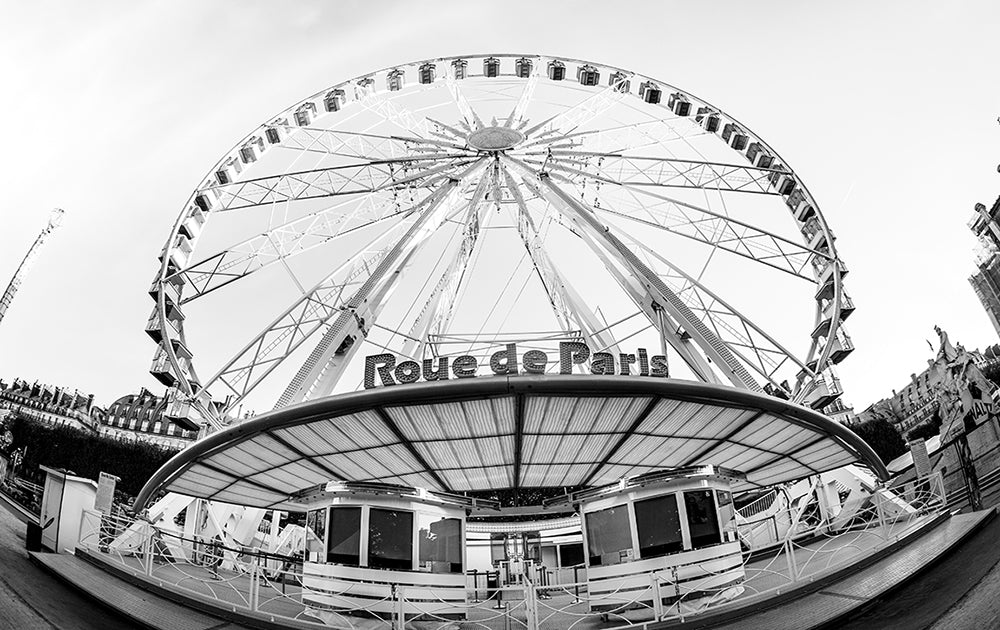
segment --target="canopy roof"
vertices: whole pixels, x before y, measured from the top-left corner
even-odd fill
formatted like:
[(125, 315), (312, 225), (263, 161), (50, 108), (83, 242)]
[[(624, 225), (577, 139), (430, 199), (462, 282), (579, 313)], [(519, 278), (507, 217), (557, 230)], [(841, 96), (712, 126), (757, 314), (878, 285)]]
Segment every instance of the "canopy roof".
[(733, 483), (737, 491), (790, 481), (855, 462), (868, 466), (879, 478), (888, 478), (886, 468), (867, 444), (847, 428), (817, 412), (783, 400), (743, 390), (688, 381), (644, 377), (568, 375), (488, 377), (393, 386), (338, 395), (273, 411), (199, 440), (166, 463), (145, 485), (135, 503), (139, 510), (160, 490), (255, 507), (302, 510), (293, 498), (296, 493), (331, 480), (381, 482), (452, 492), (528, 487), (595, 486), (666, 468), (706, 464), (722, 466), (744, 473), (746, 479)]

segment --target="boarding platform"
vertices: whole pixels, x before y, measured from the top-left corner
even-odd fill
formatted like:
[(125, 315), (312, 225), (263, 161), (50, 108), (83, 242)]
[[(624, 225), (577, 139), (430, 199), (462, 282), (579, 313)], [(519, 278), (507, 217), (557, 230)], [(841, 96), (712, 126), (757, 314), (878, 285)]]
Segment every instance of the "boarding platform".
[[(437, 624), (390, 616), (347, 616), (330, 625), (308, 614), (299, 586), (236, 571), (143, 562), (143, 558), (126, 558), (96, 549), (78, 548), (76, 556), (32, 553), (32, 558), (48, 571), (134, 619), (145, 628), (314, 628), (337, 627), (371, 630), (423, 629), (434, 626), (492, 628), (497, 630), (527, 628), (530, 614), (538, 617), (532, 622), (545, 630), (570, 628), (605, 629), (626, 626), (648, 628), (818, 628), (856, 613), (877, 598), (902, 585), (948, 555), (996, 516), (994, 510), (960, 515), (930, 514), (909, 520), (905, 526), (820, 537), (792, 549), (791, 555), (780, 554), (751, 560), (744, 566), (747, 576), (741, 596), (714, 611), (663, 621), (627, 621), (636, 610), (606, 617), (588, 613), (587, 595), (567, 585), (553, 585), (543, 588), (508, 588), (469, 606), (467, 621)], [(267, 584), (265, 591), (253, 594), (253, 585)], [(787, 579), (793, 572), (798, 576), (793, 584)]]

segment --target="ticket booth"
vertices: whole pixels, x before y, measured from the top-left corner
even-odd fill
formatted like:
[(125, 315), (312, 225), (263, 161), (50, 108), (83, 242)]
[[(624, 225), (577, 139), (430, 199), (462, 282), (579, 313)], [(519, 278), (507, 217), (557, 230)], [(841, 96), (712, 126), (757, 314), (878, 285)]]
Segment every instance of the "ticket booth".
[(93, 510), (97, 493), (97, 482), (74, 475), (67, 471), (40, 466), (41, 470), (46, 473), (40, 519), (42, 545), (48, 549), (60, 553), (73, 553), (78, 541), (81, 521), (84, 510)]
[(330, 483), (325, 491), (309, 499), (307, 517), (307, 552), (303, 569), (303, 602), (310, 607), (312, 615), (329, 622), (342, 621), (342, 615), (354, 613), (387, 617), (402, 610), (407, 619), (442, 618), (465, 619), (467, 604), (465, 566), (465, 528), (466, 504), (462, 498), (436, 494), (419, 489), (356, 483), (344, 484)]
[[(590, 608), (595, 611), (621, 610), (629, 607), (652, 606), (651, 573), (658, 577), (663, 604), (669, 605), (680, 599), (690, 604), (704, 597), (712, 597), (716, 600), (734, 597), (742, 591), (739, 585), (745, 578), (741, 550), (735, 527), (731, 482), (736, 474), (710, 465), (664, 472), (625, 480), (613, 486), (581, 492), (576, 495), (583, 518), (584, 545)], [(645, 593), (646, 601), (636, 601), (636, 593)]]

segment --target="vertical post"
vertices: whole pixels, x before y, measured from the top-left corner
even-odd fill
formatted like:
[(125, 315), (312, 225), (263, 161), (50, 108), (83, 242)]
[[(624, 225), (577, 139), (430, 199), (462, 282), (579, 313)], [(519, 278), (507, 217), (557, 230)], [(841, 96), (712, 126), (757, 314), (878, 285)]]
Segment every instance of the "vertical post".
[(150, 523), (146, 522), (143, 522), (143, 538), (144, 568), (145, 576), (152, 576), (153, 553), (152, 534), (153, 529)]
[(579, 576), (578, 578), (579, 565), (574, 565), (573, 570), (574, 576), (573, 580), (574, 584), (574, 604), (578, 604), (581, 603), (579, 592)]
[(503, 615), (504, 625), (504, 630), (511, 630), (511, 619), (508, 602), (504, 602), (502, 607), (504, 611)]
[(537, 630), (538, 625), (537, 620), (537, 612), (535, 599), (536, 591), (528, 573), (523, 574), (523, 585), (525, 605), (525, 613), (527, 630)]
[(396, 608), (396, 612), (394, 622), (394, 630), (404, 630), (405, 626), (405, 613), (404, 588), (402, 584), (393, 584), (391, 587), (392, 591), (392, 595)]
[(652, 596), (652, 603), (655, 621), (659, 621), (663, 616), (663, 606), (662, 597), (660, 593), (658, 574), (654, 571), (649, 574), (650, 578), (650, 584)]
[(256, 612), (259, 606), (259, 571), (260, 573), (258, 549), (255, 549), (251, 560), (250, 569), (250, 583), (248, 595), (250, 610)]
[(888, 533), (886, 529), (885, 515), (883, 507), (883, 502), (884, 500), (882, 494), (883, 489), (880, 485), (876, 490), (874, 495), (875, 499), (875, 506), (881, 534), (884, 539), (888, 539)]
[(677, 566), (673, 566), (671, 569), (672, 576), (678, 613), (678, 618), (682, 624), (684, 621), (684, 617), (682, 605), (682, 601), (679, 583), (678, 572)]
[(786, 554), (788, 559), (787, 562), (790, 574), (791, 582), (794, 583), (798, 580), (798, 573), (797, 564), (790, 536), (786, 536), (784, 544)]

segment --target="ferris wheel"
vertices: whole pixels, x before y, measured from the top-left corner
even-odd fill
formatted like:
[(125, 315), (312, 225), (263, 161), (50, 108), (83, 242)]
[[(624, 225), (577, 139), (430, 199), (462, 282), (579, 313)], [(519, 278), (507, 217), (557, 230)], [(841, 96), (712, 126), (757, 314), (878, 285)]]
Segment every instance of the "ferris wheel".
[(855, 309), (842, 284), (847, 270), (838, 256), (831, 230), (802, 180), (773, 148), (729, 114), (674, 86), (624, 69), (566, 58), (500, 54), (435, 59), (387, 68), (334, 85), (268, 119), (229, 150), (193, 191), (167, 239), (150, 293), (156, 304), (145, 329), (158, 345), (150, 373), (170, 388), (170, 418), (187, 426), (227, 424), (249, 409), (261, 411), (360, 387), (362, 356), (386, 351), (415, 361), (459, 353), (483, 357), (512, 341), (524, 349), (553, 349), (571, 339), (616, 356), (645, 344), (668, 357), (670, 375), (776, 394), (821, 410), (842, 393), (833, 367), (854, 349), (842, 323)]

